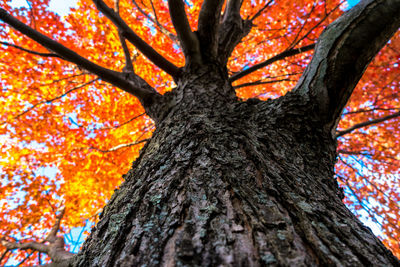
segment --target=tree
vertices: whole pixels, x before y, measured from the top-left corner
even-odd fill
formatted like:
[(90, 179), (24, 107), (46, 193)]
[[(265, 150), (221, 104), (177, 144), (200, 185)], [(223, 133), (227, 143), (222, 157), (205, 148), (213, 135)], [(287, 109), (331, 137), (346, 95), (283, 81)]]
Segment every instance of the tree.
[[(337, 157), (337, 137), (359, 133), (353, 140), (339, 140), (340, 163), (337, 167), (337, 176), (354, 196), (346, 201), (359, 201), (358, 205), (379, 216), (389, 209), (398, 216), (398, 190), (388, 174), (398, 169), (398, 132), (370, 138), (367, 133), (383, 133), (381, 129), (362, 127), (383, 122), (386, 128), (395, 128), (392, 119), (398, 117), (398, 65), (393, 64), (398, 57), (399, 42), (394, 38), (384, 53), (379, 55), (347, 108), (347, 103), (368, 64), (400, 27), (400, 0), (363, 1), (331, 23), (340, 14), (339, 1), (231, 1), (211, 0), (186, 2), (181, 0), (157, 1), (92, 1), (80, 1), (78, 9), (64, 21), (46, 9), (48, 1), (30, 1), (30, 9), (12, 9), (6, 0), (0, 10), (3, 43), (2, 81), (4, 98), (1, 133), (7, 141), (1, 149), (7, 153), (7, 162), (1, 164), (3, 182), (0, 194), (9, 197), (15, 189), (25, 192), (14, 194), (17, 203), (3, 202), (0, 227), (5, 260), (13, 249), (28, 250), (28, 254), (46, 253), (53, 262), (84, 266), (230, 265), (239, 266), (278, 265), (379, 265), (398, 266), (398, 259), (342, 204), (343, 192), (336, 182), (334, 168)], [(76, 257), (65, 251), (63, 241), (56, 232), (75, 226), (91, 216), (94, 221), (99, 212), (98, 222)], [(399, 232), (396, 220), (390, 214), (384, 223), (387, 244), (394, 244)], [(117, 177), (128, 170), (126, 165), (145, 142), (140, 154), (103, 210), (99, 210), (119, 181)], [(54, 178), (40, 173), (44, 165), (58, 169)], [(366, 205), (363, 200), (372, 192), (381, 205)], [(356, 157), (365, 157), (368, 172), (355, 165)], [(346, 115), (337, 132), (337, 125), (344, 108)], [(379, 173), (386, 175), (374, 181), (364, 176), (377, 177)], [(371, 150), (364, 149), (373, 142)]]

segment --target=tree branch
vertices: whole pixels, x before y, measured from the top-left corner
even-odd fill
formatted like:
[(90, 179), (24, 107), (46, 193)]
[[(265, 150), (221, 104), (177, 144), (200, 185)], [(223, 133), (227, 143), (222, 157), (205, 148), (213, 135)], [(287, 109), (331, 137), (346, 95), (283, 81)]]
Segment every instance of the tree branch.
[(0, 8), (0, 19), (11, 26), (15, 29), (37, 42), (48, 49), (54, 52), (64, 59), (77, 65), (98, 76), (102, 79), (127, 92), (141, 99), (147, 98), (157, 93), (156, 90), (152, 91), (137, 87), (130, 81), (126, 79), (124, 74), (100, 66), (90, 61), (68, 48), (28, 26), (12, 16), (4, 9)]
[(304, 95), (308, 94), (311, 99), (315, 100), (324, 127), (332, 132), (332, 136), (335, 137), (335, 129), (343, 109), (359, 80), (372, 59), (394, 34), (400, 26), (400, 0), (364, 0), (344, 14), (329, 26), (326, 29), (320, 36), (316, 46), (313, 58), (296, 86), (295, 90), (300, 94)]
[(352, 155), (370, 156), (372, 156), (374, 155), (370, 153), (366, 153), (369, 151), (351, 151), (341, 150), (337, 150), (337, 152), (341, 154)]
[(123, 51), (125, 59), (125, 65), (124, 70), (129, 73), (134, 73), (134, 69), (131, 56), (127, 45), (126, 41), (121, 32), (118, 32), (119, 37), (120, 41)]
[(20, 266), (33, 255), (33, 252), (30, 253), (21, 261), (16, 265), (15, 266), (15, 267), (19, 267)]
[(57, 216), (56, 214), (56, 218), (55, 222), (48, 235), (45, 239), (44, 241), (47, 241), (51, 243), (55, 242), (57, 237), (57, 232), (59, 231), (61, 223), (61, 221), (65, 213), (65, 206), (63, 206), (58, 210), (59, 214)]
[(200, 50), (200, 46), (199, 41), (195, 33), (192, 32), (190, 25), (187, 18), (184, 5), (183, 0), (168, 0), (169, 11), (172, 22), (175, 29), (183, 51), (185, 56), (186, 64), (196, 63), (201, 64), (202, 60)]
[(145, 56), (157, 66), (173, 77), (177, 77), (179, 70), (176, 66), (167, 60), (162, 56), (154, 49), (138, 36), (126, 23), (113, 9), (109, 7), (101, 0), (92, 0), (98, 10), (102, 12), (107, 18), (111, 20), (114, 25), (121, 31), (123, 36), (130, 42)]
[[(54, 224), (51, 230), (46, 238), (40, 243), (35, 241), (23, 243), (9, 241), (4, 238), (0, 238), (0, 243), (5, 246), (7, 250), (19, 249), (24, 250), (33, 250), (38, 252), (45, 253), (49, 256), (54, 263), (62, 262), (71, 258), (75, 255), (65, 250), (64, 237), (57, 237), (57, 233), (60, 227), (60, 224), (65, 212), (65, 208), (63, 207), (59, 210), (60, 212), (57, 216)], [(45, 244), (46, 241), (50, 244)]]
[(25, 52), (44, 57), (54, 57), (61, 58), (61, 59), (63, 58), (54, 53), (44, 53), (31, 50), (24, 48), (20, 46), (16, 45), (6, 42), (0, 41), (0, 44), (13, 47), (17, 49), (21, 50)]
[[(130, 73), (134, 73), (134, 68), (132, 62), (131, 56), (124, 37), (123, 37), (122, 33), (118, 28), (118, 33), (120, 41), (123, 51), (125, 59), (125, 68), (126, 72)], [(119, 0), (116, 0), (115, 3), (115, 8), (116, 12), (118, 15), (119, 17)]]
[[(27, 109), (21, 113), (13, 117), (14, 120), (26, 114), (37, 107), (38, 106), (46, 103), (50, 103), (63, 97), (72, 92), (76, 90), (84, 87), (100, 79), (97, 78), (86, 83), (80, 85), (68, 90), (64, 93), (51, 99), (45, 100), (43, 100), (35, 104)], [(6, 121), (0, 124), (1, 125), (8, 122)]]
[(7, 249), (1, 254), (0, 259), (0, 265), (5, 257), (6, 259), (7, 254), (11, 251), (8, 249)]
[(225, 66), (231, 54), (236, 46), (250, 31), (253, 23), (249, 20), (244, 20), (241, 18), (240, 11), (243, 1), (244, 0), (229, 0), (226, 5), (225, 12), (224, 10), (223, 20), (219, 28), (218, 37), (218, 57), (221, 64)]
[[(157, 122), (160, 111), (160, 107), (157, 106), (164, 101), (164, 97), (160, 94), (145, 81), (140, 77), (131, 73), (128, 74), (115, 71), (102, 67), (90, 61), (68, 48), (35, 30), (8, 14), (4, 9), (0, 8), (0, 19), (43, 46), (59, 55), (62, 59), (69, 61), (98, 76), (103, 80), (137, 97), (145, 109), (147, 114)], [(111, 12), (115, 13), (111, 8)], [(179, 70), (174, 66), (175, 70)], [(128, 29), (130, 28), (125, 24)], [(145, 45), (153, 49), (146, 44)]]
[(228, 0), (224, 11), (223, 19), (223, 23), (228, 20), (229, 17), (235, 17), (240, 16), (240, 10), (243, 3), (243, 0)]
[(100, 152), (107, 153), (116, 151), (122, 148), (130, 147), (136, 145), (143, 143), (148, 141), (150, 139), (144, 139), (142, 140), (130, 143), (122, 144), (118, 145), (107, 150), (100, 149), (95, 147), (89, 147), (92, 149), (96, 150)]
[(268, 1), (255, 15), (249, 20), (252, 22), (258, 17), (262, 14), (262, 12), (274, 1), (272, 0)]
[(339, 130), (336, 134), (336, 138), (337, 138), (346, 134), (350, 133), (355, 130), (361, 128), (382, 122), (395, 118), (400, 116), (400, 112), (397, 112), (390, 115), (383, 117), (360, 123), (356, 124), (353, 126), (347, 129), (340, 131)]
[[(355, 192), (353, 189), (353, 188), (349, 183), (347, 179), (345, 181), (344, 182), (350, 191), (353, 197), (355, 197), (361, 207), (368, 213), (370, 218), (382, 228), (384, 228), (383, 227), (382, 223), (377, 220), (375, 216), (376, 215), (377, 215), (382, 218), (384, 218), (383, 217), (375, 212), (371, 211), (371, 209), (363, 203), (363, 202)], [(343, 178), (341, 178), (342, 182), (343, 180)], [(369, 203), (367, 200), (366, 202), (369, 204)]]
[(31, 3), (29, 2), (31, 1), (26, 0), (26, 2), (28, 5), (30, 9), (30, 11), (31, 23), (33, 24), (33, 28), (36, 29), (37, 29), (36, 24), (36, 22), (34, 12), (34, 8), (33, 8)]
[(198, 24), (198, 34), (200, 43), (200, 47), (203, 56), (213, 59), (217, 56), (218, 42), (218, 31), (220, 23), (221, 11), (224, 0), (205, 0), (202, 5), (199, 15)]
[[(385, 203), (389, 202), (392, 202), (392, 204), (398, 207), (397, 201), (393, 199), (384, 192), (375, 184), (368, 179), (363, 175), (360, 173), (359, 169), (354, 168), (354, 166), (343, 160), (343, 158), (339, 156), (339, 160), (346, 166), (354, 171), (355, 175), (359, 176), (360, 177), (367, 183), (371, 185), (375, 190), (380, 192), (384, 196), (386, 197), (386, 201), (380, 201), (380, 206), (384, 206), (388, 208), (391, 207)], [(372, 207), (367, 209), (372, 211), (374, 215), (370, 214), (371, 218), (374, 219), (375, 215), (383, 219), (385, 219), (384, 215), (382, 215), (376, 212), (376, 209)], [(337, 175), (343, 181), (350, 187), (350, 185), (348, 179), (344, 179), (341, 176)], [(386, 222), (396, 229), (397, 225), (390, 222), (390, 221), (386, 220)], [(370, 205), (370, 204), (367, 197), (364, 201)], [(379, 223), (382, 227), (382, 224), (377, 221), (375, 222)], [(355, 193), (353, 190), (351, 192)], [(354, 188), (354, 186), (351, 187)]]
[[(142, 113), (138, 115), (133, 117), (130, 119), (120, 124), (114, 126), (108, 127), (96, 128), (93, 130), (103, 130), (116, 129), (125, 125), (142, 116), (146, 114), (144, 113)], [(81, 125), (80, 127), (82, 127)]]
[[(301, 29), (298, 33), (298, 34), (293, 41), (293, 42), (290, 46), (291, 48), (296, 46), (298, 44), (303, 40), (319, 26), (335, 11), (346, 1), (342, 1), (337, 5), (324, 16), (320, 21), (308, 30), (300, 39), (296, 41), (296, 40), (298, 36), (301, 32)], [(306, 25), (306, 21), (303, 25), (304, 26)], [(311, 13), (308, 14), (311, 15)]]
[(54, 262), (47, 264), (36, 266), (32, 266), (35, 267), (68, 267), (72, 266), (73, 260), (73, 258), (69, 258), (69, 259), (58, 262)]
[(286, 58), (292, 56), (314, 49), (315, 45), (316, 44), (312, 44), (310, 45), (304, 46), (299, 48), (287, 50), (273, 57), (246, 69), (237, 73), (236, 73), (229, 78), (229, 82), (233, 82), (249, 74), (267, 66), (275, 62)]
[(285, 79), (281, 79), (265, 81), (260, 80), (252, 82), (240, 84), (232, 87), (235, 89), (238, 89), (244, 87), (251, 86), (255, 86), (260, 85), (273, 83), (287, 81), (293, 81), (293, 80), (286, 78)]
[(26, 250), (31, 249), (37, 251), (43, 252), (44, 253), (48, 253), (49, 249), (49, 248), (47, 245), (35, 242), (19, 243), (8, 241), (6, 239), (2, 238), (0, 239), (0, 243), (4, 246), (9, 250), (18, 249)]
[(132, 0), (132, 2), (138, 10), (141, 13), (146, 17), (153, 23), (156, 25), (158, 30), (165, 35), (175, 42), (178, 41), (177, 36), (176, 36), (163, 26), (158, 20), (155, 9), (154, 8), (153, 2), (151, 0), (150, 3), (151, 3), (154, 14), (154, 18), (153, 18), (148, 14), (139, 6), (135, 0)]
[(348, 115), (360, 113), (365, 113), (377, 111), (396, 111), (400, 110), (400, 108), (380, 108), (376, 107), (378, 108), (366, 109), (360, 109), (353, 111), (345, 112), (341, 115)]

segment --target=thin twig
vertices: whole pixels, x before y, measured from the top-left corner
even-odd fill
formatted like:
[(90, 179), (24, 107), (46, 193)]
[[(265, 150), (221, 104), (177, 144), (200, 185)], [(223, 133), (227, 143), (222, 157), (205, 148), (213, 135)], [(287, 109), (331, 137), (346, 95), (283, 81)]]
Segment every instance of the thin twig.
[[(351, 169), (367, 183), (369, 184), (384, 196), (390, 201), (394, 203), (395, 206), (399, 208), (399, 205), (396, 203), (398, 202), (394, 200), (388, 195), (384, 192), (368, 179), (363, 175), (360, 172), (360, 171), (345, 161), (339, 156), (340, 161), (346, 166)], [(388, 205), (381, 203), (381, 205), (386, 205), (384, 206), (388, 207)], [(359, 164), (362, 166), (364, 165)], [(394, 225), (393, 225), (394, 227), (396, 226)], [(353, 158), (354, 160), (354, 157)]]
[(122, 148), (130, 147), (136, 145), (143, 143), (148, 141), (150, 139), (145, 139), (135, 142), (123, 144), (118, 145), (107, 150), (100, 149), (95, 147), (89, 147), (92, 149), (96, 150), (100, 152), (106, 153), (113, 152)]
[(146, 114), (144, 113), (142, 113), (138, 115), (133, 117), (130, 119), (120, 124), (110, 127), (104, 127), (95, 129), (93, 129), (97, 131), (98, 130), (104, 130), (115, 129), (123, 126), (144, 115)]
[(20, 266), (33, 255), (34, 252), (29, 253), (21, 262), (19, 262), (16, 266), (15, 264), (16, 267)]
[(361, 113), (365, 113), (377, 111), (387, 111), (400, 110), (400, 108), (374, 108), (370, 109), (361, 109), (353, 111), (345, 112), (341, 115), (348, 115)]
[(75, 243), (74, 247), (72, 251), (76, 251), (75, 250), (77, 247), (79, 243), (79, 241), (83, 233), (84, 232), (87, 225), (88, 219), (87, 221), (86, 219), (85, 224), (82, 228), (82, 229), (79, 234), (77, 238), (77, 241), (73, 243)]
[[(118, 34), (123, 51), (125, 59), (125, 68), (126, 72), (130, 73), (134, 73), (134, 69), (130, 53), (126, 42), (121, 31), (121, 30), (118, 29)], [(119, 0), (116, 0), (115, 3), (115, 8), (116, 12), (118, 15), (118, 17), (120, 12), (119, 9)]]
[(37, 29), (36, 25), (36, 21), (34, 15), (34, 9), (32, 5), (29, 0), (26, 0), (27, 3), (30, 9), (30, 13), (31, 21), (33, 25), (33, 28), (36, 29)]
[[(369, 207), (364, 205), (362, 200), (358, 197), (346, 179), (344, 182), (350, 191), (353, 196), (354, 197), (355, 197), (359, 204), (369, 215), (372, 220), (383, 228), (382, 222), (381, 224), (377, 219), (376, 219), (374, 215), (378, 215), (379, 217), (383, 218), (383, 217), (379, 215), (372, 211), (371, 210)], [(341, 180), (343, 181), (342, 177)], [(338, 177), (340, 177), (339, 175)]]
[(68, 90), (64, 93), (51, 99), (45, 100), (40, 101), (21, 113), (15, 116), (13, 119), (17, 119), (22, 116), (29, 112), (38, 106), (42, 104), (54, 102), (54, 101), (59, 99), (74, 91), (84, 87), (100, 79), (98, 78), (97, 78), (90, 81), (75, 87)]
[(98, 76), (105, 81), (110, 83), (119, 88), (135, 96), (141, 100), (145, 98), (152, 97), (156, 94), (159, 94), (154, 90), (150, 90), (138, 87), (133, 83), (125, 78), (125, 74), (105, 68), (83, 57), (74, 51), (66, 47), (60, 43), (50, 38), (25, 24), (11, 15), (4, 9), (0, 7), (0, 19), (11, 26), (15, 29), (37, 42), (51, 51), (56, 53), (65, 60), (69, 61)]
[[(314, 1), (313, 5), (310, 11), (306, 16), (306, 19), (305, 17), (304, 21), (300, 27), (300, 29), (295, 36), (291, 45), (289, 45), (289, 48), (291, 48), (295, 46), (297, 44), (296, 41), (299, 36), (306, 25), (308, 25), (308, 20), (310, 17), (316, 6), (316, 1)], [(305, 38), (307, 35), (306, 35), (301, 38)]]
[(274, 1), (272, 0), (271, 0), (265, 4), (251, 19), (250, 17), (250, 21), (252, 22), (263, 13), (263, 11)]
[(2, 254), (0, 257), (0, 265), (1, 263), (6, 256), (9, 251), (10, 253), (10, 249), (7, 249), (6, 247), (6, 249)]
[(25, 52), (44, 57), (54, 57), (61, 58), (61, 59), (63, 58), (54, 53), (44, 53), (31, 50), (24, 48), (20, 46), (16, 45), (6, 42), (0, 41), (0, 44), (13, 47), (17, 49), (21, 50)]
[(140, 52), (161, 69), (168, 73), (173, 77), (177, 77), (179, 70), (175, 65), (166, 59), (161, 55), (152, 47), (135, 33), (119, 15), (112, 9), (106, 5), (104, 1), (100, 0), (92, 0), (96, 7), (100, 11), (121, 31), (123, 36), (137, 48)]
[(287, 50), (273, 57), (262, 62), (252, 66), (231, 76), (229, 79), (230, 82), (233, 82), (249, 74), (267, 66), (275, 62), (286, 58), (287, 57), (293, 56), (314, 49), (315, 45), (316, 44), (313, 44), (305, 46), (299, 48)]
[(172, 41), (176, 42), (178, 40), (176, 35), (175, 35), (172, 33), (162, 25), (159, 21), (152, 1), (150, 1), (153, 11), (155, 17), (154, 19), (148, 14), (139, 6), (135, 0), (132, 0), (132, 2), (138, 10), (141, 13), (146, 17), (154, 24), (158, 27), (155, 28), (165, 35), (169, 37)]
[(260, 85), (273, 83), (287, 81), (294, 81), (290, 79), (278, 79), (280, 80), (276, 80), (264, 81), (260, 80), (253, 82), (246, 83), (240, 84), (236, 86), (233, 86), (234, 89), (238, 89), (243, 87), (254, 86)]
[(328, 13), (324, 18), (315, 25), (309, 29), (309, 31), (301, 38), (297, 41), (292, 43), (289, 48), (293, 48), (294, 47), (307, 37), (313, 30), (319, 26), (328, 18), (330, 14), (337, 10), (345, 1), (342, 1), (334, 8), (330, 11)]
[(337, 138), (349, 133), (350, 133), (355, 130), (361, 128), (375, 124), (389, 120), (400, 116), (400, 112), (397, 112), (390, 115), (383, 117), (360, 123), (356, 124), (353, 126), (347, 129), (340, 131), (337, 132), (336, 137)]

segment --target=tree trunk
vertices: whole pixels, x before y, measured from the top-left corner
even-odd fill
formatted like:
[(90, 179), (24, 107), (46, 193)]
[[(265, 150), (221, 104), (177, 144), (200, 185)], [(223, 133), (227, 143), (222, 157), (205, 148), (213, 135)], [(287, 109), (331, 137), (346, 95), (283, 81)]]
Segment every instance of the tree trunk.
[(226, 71), (214, 66), (204, 66), (184, 72), (176, 89), (167, 95), (168, 105), (152, 138), (142, 150), (141, 154), (125, 177), (125, 181), (114, 194), (102, 213), (100, 221), (93, 230), (74, 262), (74, 266), (313, 266), (399, 266), (399, 262), (370, 231), (342, 203), (343, 194), (334, 177), (334, 166), (336, 158), (336, 143), (329, 130), (325, 130), (315, 107), (307, 97), (297, 92), (292, 92), (281, 98), (262, 102), (256, 99), (241, 101), (236, 98), (234, 91), (227, 79)]

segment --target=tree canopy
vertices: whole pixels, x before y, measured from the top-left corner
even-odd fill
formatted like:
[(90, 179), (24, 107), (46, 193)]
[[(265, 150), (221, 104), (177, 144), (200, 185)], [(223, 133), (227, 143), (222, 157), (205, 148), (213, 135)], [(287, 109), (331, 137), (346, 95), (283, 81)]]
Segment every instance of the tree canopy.
[[(10, 1), (2, 1), (0, 12), (0, 79), (1, 86), (0, 137), (1, 142), (0, 173), (1, 177), (0, 192), (0, 266), (12, 258), (30, 264), (37, 263), (39, 252), (25, 249), (17, 244), (50, 241), (57, 232), (68, 233), (72, 229), (97, 220), (102, 208), (120, 183), (145, 142), (150, 138), (155, 127), (149, 110), (144, 110), (141, 104), (148, 94), (165, 94), (175, 86), (174, 79), (186, 62), (182, 50), (189, 51), (198, 45), (171, 18), (170, 13), (186, 12), (188, 21), (179, 25), (190, 28), (198, 34), (214, 30), (206, 28), (207, 23), (202, 24), (202, 0), (173, 1), (176, 5), (170, 9), (167, 1), (151, 0), (81, 1), (63, 18), (49, 9), (49, 0), (27, 0), (27, 6), (17, 7)], [(400, 34), (397, 33), (368, 67), (345, 108), (336, 132), (338, 146), (337, 177), (346, 194), (345, 202), (356, 215), (368, 218), (380, 226), (380, 238), (395, 254), (400, 257), (400, 162), (400, 96)], [(256, 97), (262, 99), (277, 98), (293, 88), (311, 59), (316, 41), (323, 30), (348, 8), (346, 2), (334, 0), (321, 1), (301, 0), (276, 1), (244, 0), (239, 14), (246, 20), (240, 27), (247, 28), (249, 33), (236, 45), (227, 62), (227, 68), (238, 97), (245, 99)], [(155, 92), (144, 90), (124, 81), (125, 75), (131, 75), (140, 84), (154, 88)], [(225, 15), (231, 6), (220, 0)], [(215, 47), (204, 47), (200, 48), (219, 53)]]

